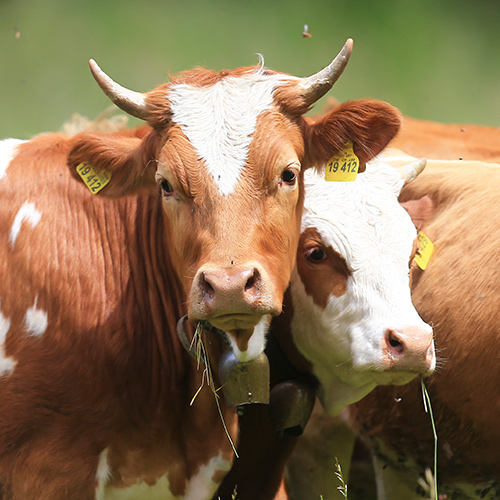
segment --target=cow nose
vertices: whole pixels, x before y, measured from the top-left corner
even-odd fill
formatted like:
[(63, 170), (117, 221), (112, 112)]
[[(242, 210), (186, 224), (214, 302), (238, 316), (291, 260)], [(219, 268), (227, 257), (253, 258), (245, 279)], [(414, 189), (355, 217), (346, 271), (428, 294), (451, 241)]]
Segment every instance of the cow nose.
[(207, 320), (214, 326), (227, 332), (237, 330), (241, 333), (245, 329), (250, 336), (253, 329), (265, 315), (277, 315), (281, 311), (282, 303), (282, 291), (276, 287), (272, 278), (259, 263), (249, 262), (245, 265), (222, 267), (211, 265), (205, 265), (198, 270), (193, 281), (189, 297), (188, 314), (191, 321)]
[(266, 295), (261, 272), (255, 265), (241, 268), (220, 269), (208, 268), (200, 269), (196, 276), (193, 286), (198, 308), (192, 310), (193, 315), (197, 315), (197, 319), (207, 319), (211, 321), (216, 318), (220, 329), (224, 325), (219, 322), (230, 320), (232, 328), (249, 328), (257, 323), (263, 313), (268, 315), (269, 311), (261, 311), (263, 303), (267, 302), (264, 297)]
[(386, 330), (384, 337), (383, 348), (392, 370), (416, 372), (425, 374), (429, 374), (433, 371), (435, 363), (435, 356), (432, 330), (429, 330), (417, 327), (407, 327), (403, 328), (390, 328)]
[(229, 305), (233, 302), (237, 302), (241, 298), (246, 299), (250, 302), (258, 297), (259, 293), (261, 279), (259, 271), (255, 268), (247, 269), (233, 271), (209, 272), (202, 272), (198, 284), (205, 296), (210, 301)]

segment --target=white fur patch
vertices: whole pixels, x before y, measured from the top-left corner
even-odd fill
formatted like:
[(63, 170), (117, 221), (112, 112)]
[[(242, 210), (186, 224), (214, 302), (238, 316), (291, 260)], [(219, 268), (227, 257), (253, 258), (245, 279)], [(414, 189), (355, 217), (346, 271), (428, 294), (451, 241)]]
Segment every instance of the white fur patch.
[(0, 142), (0, 180), (6, 176), (6, 172), (8, 167), (10, 163), (14, 157), (17, 151), (18, 146), (26, 141), (21, 140), (17, 139), (6, 139), (1, 141)]
[[(104, 488), (99, 494), (102, 496), (96, 496), (96, 500), (182, 500), (191, 500), (208, 499), (212, 497), (220, 483), (213, 482), (214, 474), (220, 471), (227, 472), (231, 467), (231, 462), (225, 460), (220, 454), (210, 459), (206, 465), (201, 466), (197, 474), (193, 476), (186, 486), (186, 493), (181, 497), (172, 495), (170, 491), (170, 486), (167, 474), (163, 476), (153, 485), (142, 482), (126, 488)], [(107, 458), (106, 465), (103, 465), (103, 471), (107, 465)], [(106, 468), (106, 475), (110, 471)], [(96, 492), (100, 492), (99, 485)]]
[(4, 345), (8, 331), (9, 331), (11, 324), (10, 320), (4, 316), (0, 309), (0, 377), (10, 375), (14, 369), (16, 362), (11, 358), (5, 356), (5, 350)]
[(231, 467), (231, 463), (223, 458), (221, 454), (212, 458), (206, 465), (202, 466), (196, 475), (192, 477), (188, 485), (184, 499), (185, 500), (197, 500), (203, 498), (211, 498), (215, 492), (219, 484), (213, 481), (214, 474), (220, 471), (228, 472)]
[(105, 500), (105, 491), (106, 485), (111, 475), (111, 471), (108, 462), (108, 449), (105, 449), (100, 455), (97, 469), (96, 478), (97, 484), (96, 491), (95, 500)]
[(29, 223), (33, 229), (37, 224), (38, 224), (41, 218), (42, 214), (39, 210), (37, 210), (34, 204), (29, 202), (25, 202), (17, 213), (12, 226), (9, 239), (12, 249), (14, 247), (22, 225), (24, 221), (25, 222)]
[(226, 77), (212, 86), (198, 87), (181, 84), (172, 87), (168, 94), (174, 121), (179, 125), (202, 159), (206, 162), (208, 169), (220, 191), (224, 195), (229, 195), (237, 184), (246, 162), (249, 148), (259, 115), (272, 107), (274, 90), (282, 80), (282, 76), (277, 75), (269, 76), (256, 71), (239, 77)]
[(29, 308), (26, 313), (25, 318), (25, 325), (26, 331), (30, 336), (37, 337), (41, 336), (46, 331), (48, 323), (48, 317), (47, 312), (37, 308), (37, 300), (36, 298), (33, 307)]

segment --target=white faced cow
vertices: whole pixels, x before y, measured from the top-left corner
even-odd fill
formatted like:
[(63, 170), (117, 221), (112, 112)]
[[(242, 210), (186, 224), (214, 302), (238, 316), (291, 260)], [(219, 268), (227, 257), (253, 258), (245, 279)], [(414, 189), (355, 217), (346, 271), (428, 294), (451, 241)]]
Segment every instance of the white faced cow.
[[(144, 95), (118, 86), (91, 61), (91, 69), (101, 88), (120, 108), (150, 124), (147, 130), (118, 133), (83, 133), (71, 138), (58, 134), (46, 134), (25, 142), (10, 140), (0, 143), (0, 493), (1, 500), (35, 498), (39, 500), (125, 498), (209, 498), (230, 466), (233, 454), (222, 425), (214, 395), (205, 386), (190, 407), (190, 401), (203, 381), (203, 368), (185, 351), (176, 335), (176, 325), (183, 314), (188, 337), (202, 319), (220, 329), (241, 361), (256, 358), (264, 348), (264, 332), (270, 316), (278, 315), (295, 260), (302, 210), (304, 169), (324, 162), (350, 139), (363, 167), (398, 132), (399, 114), (386, 103), (365, 100), (346, 103), (315, 124), (301, 115), (328, 90), (344, 69), (353, 44), (350, 40), (332, 64), (314, 76), (303, 79), (257, 67), (215, 72), (202, 69), (188, 72)], [(224, 340), (206, 331), (205, 343), (214, 381), (218, 387), (217, 359), (226, 347)], [(221, 413), (234, 438), (236, 416), (220, 399)]]
[(415, 177), (425, 165), (424, 160), (397, 170), (379, 161), (370, 163), (368, 170), (353, 182), (328, 182), (312, 171), (305, 173), (306, 198), (297, 258), (290, 289), (294, 315), (290, 327), (295, 347), (308, 362), (319, 383), (318, 395), (327, 413), (335, 415), (349, 404), (360, 399), (378, 385), (399, 385), (407, 383), (419, 373), (430, 374), (435, 366), (432, 328), (422, 320), (413, 306), (410, 295), (409, 266), (415, 247), (416, 229), (408, 213), (398, 202), (398, 196), (404, 184)]
[[(411, 302), (409, 273), (410, 263), (415, 253), (416, 227), (409, 214), (397, 201), (403, 185), (413, 179), (424, 168), (425, 160), (396, 169), (378, 159), (369, 164), (365, 173), (352, 182), (328, 182), (315, 172), (309, 170), (305, 176), (306, 195), (301, 235), (297, 255), (297, 265), (292, 278), (289, 301), (285, 303), (284, 315), (288, 320), (279, 319), (281, 327), (275, 330), (283, 348), (298, 367), (313, 374), (318, 382), (317, 393), (326, 415), (338, 415), (346, 406), (361, 399), (378, 385), (404, 385), (419, 374), (428, 375), (436, 368), (432, 328), (421, 319)], [(334, 475), (334, 460), (329, 461), (330, 451), (321, 445), (325, 441), (333, 448), (327, 434), (335, 423), (322, 422), (318, 408), (313, 420), (300, 439), (287, 468), (287, 486), (292, 499), (315, 497), (336, 498), (338, 485)], [(428, 208), (424, 200), (413, 212), (415, 216)], [(293, 339), (293, 349), (283, 341), (290, 333)], [(336, 438), (340, 443), (344, 436), (336, 431)]]

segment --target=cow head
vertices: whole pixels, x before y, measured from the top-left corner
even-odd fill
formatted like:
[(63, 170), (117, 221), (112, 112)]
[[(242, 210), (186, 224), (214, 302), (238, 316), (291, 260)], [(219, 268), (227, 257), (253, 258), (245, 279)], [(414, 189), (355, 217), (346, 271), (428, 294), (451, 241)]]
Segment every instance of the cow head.
[(76, 137), (68, 160), (73, 169), (83, 162), (105, 169), (111, 174), (111, 181), (99, 194), (116, 197), (147, 189), (157, 190), (164, 206), (168, 251), (184, 288), (189, 319), (193, 322), (204, 320), (226, 332), (238, 359), (245, 360), (258, 356), (264, 347), (264, 333), (270, 316), (280, 314), (284, 294), (294, 265), (303, 203), (303, 171), (312, 165), (325, 161), (349, 139), (353, 141), (362, 165), (381, 150), (399, 129), (399, 114), (387, 104), (374, 101), (353, 102), (335, 110), (319, 122), (313, 123), (302, 116), (316, 100), (329, 90), (344, 69), (352, 50), (352, 41), (348, 40), (341, 52), (327, 68), (308, 78), (299, 78), (268, 70), (262, 66), (217, 72), (200, 69), (181, 74), (170, 82), (144, 94), (125, 89), (113, 81), (91, 60), (91, 70), (101, 88), (121, 109), (148, 122), (152, 131), (142, 139), (93, 134)]
[(373, 161), (364, 175), (351, 182), (327, 182), (313, 172), (308, 172), (305, 179), (306, 195), (302, 229), (297, 256), (297, 266), (292, 279), (291, 292), (294, 314), (291, 326), (295, 343), (301, 354), (311, 363), (313, 371), (320, 383), (319, 396), (327, 412), (335, 414), (347, 405), (360, 399), (379, 384), (405, 384), (418, 374), (430, 374), (435, 366), (432, 328), (420, 318), (411, 301), (409, 271), (415, 249), (416, 229), (408, 213), (398, 202), (398, 196), (405, 182), (423, 169), (425, 161), (416, 164), (417, 169), (403, 167), (399, 170), (379, 161)]

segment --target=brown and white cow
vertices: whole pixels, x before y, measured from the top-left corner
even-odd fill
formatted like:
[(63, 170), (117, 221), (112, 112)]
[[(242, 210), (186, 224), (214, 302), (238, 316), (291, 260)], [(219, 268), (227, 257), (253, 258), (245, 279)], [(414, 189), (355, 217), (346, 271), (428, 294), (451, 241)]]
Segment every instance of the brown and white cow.
[(214, 395), (206, 386), (189, 405), (206, 373), (182, 346), (175, 332), (180, 317), (189, 314), (185, 326), (189, 336), (201, 319), (224, 331), (224, 340), (206, 331), (203, 336), (215, 383), (218, 388), (217, 362), (228, 341), (240, 361), (256, 358), (264, 348), (264, 333), (270, 317), (279, 313), (295, 260), (302, 210), (304, 169), (326, 160), (350, 138), (363, 166), (398, 132), (399, 114), (386, 103), (368, 100), (349, 102), (315, 123), (301, 115), (332, 86), (346, 65), (352, 46), (350, 39), (332, 64), (314, 76), (303, 79), (257, 67), (217, 72), (202, 69), (188, 72), (144, 95), (118, 86), (91, 61), (92, 72), (105, 93), (123, 110), (148, 122), (150, 128), (126, 133), (83, 133), (71, 138), (58, 134), (46, 134), (29, 141), (6, 140), (0, 143), (0, 239), (0, 499), (209, 498), (231, 465), (233, 453), (220, 416), (235, 439), (236, 414), (220, 399), (220, 415)]
[[(418, 179), (403, 189), (401, 199), (409, 208), (431, 199), (435, 212), (424, 227), (425, 233), (436, 246), (425, 272), (412, 264), (412, 299), (422, 317), (434, 326), (436, 347), (440, 359), (437, 370), (427, 381), (438, 438), (437, 480), (439, 498), (467, 500), (495, 499), (500, 497), (500, 436), (497, 416), (499, 412), (498, 383), (500, 379), (498, 313), (500, 298), (499, 276), (494, 263), (499, 260), (500, 219), (496, 211), (497, 186), (500, 181), (500, 165), (478, 161), (451, 161), (429, 160), (426, 170)], [(350, 426), (361, 436), (373, 454), (378, 498), (390, 500), (429, 498), (432, 488), (425, 490), (426, 469), (433, 471), (434, 442), (429, 413), (425, 413), (420, 382), (415, 381), (400, 387), (378, 387), (358, 403), (348, 407), (349, 426), (318, 413), (314, 417), (314, 427), (306, 429), (307, 438), (299, 443), (299, 451), (309, 467), (307, 477), (310, 484), (321, 484), (324, 499), (337, 498), (337, 483), (332, 472), (332, 463), (337, 456), (347, 470), (354, 440)], [(353, 490), (359, 490), (359, 482), (367, 481), (359, 472), (348, 480)], [(293, 499), (305, 498), (303, 485), (294, 484)], [(488, 160), (494, 152), (487, 150), (480, 155)], [(464, 150), (460, 147), (454, 150), (456, 155), (462, 155)], [(408, 161), (408, 157), (401, 157), (399, 161)], [(435, 143), (427, 148), (437, 148)]]

